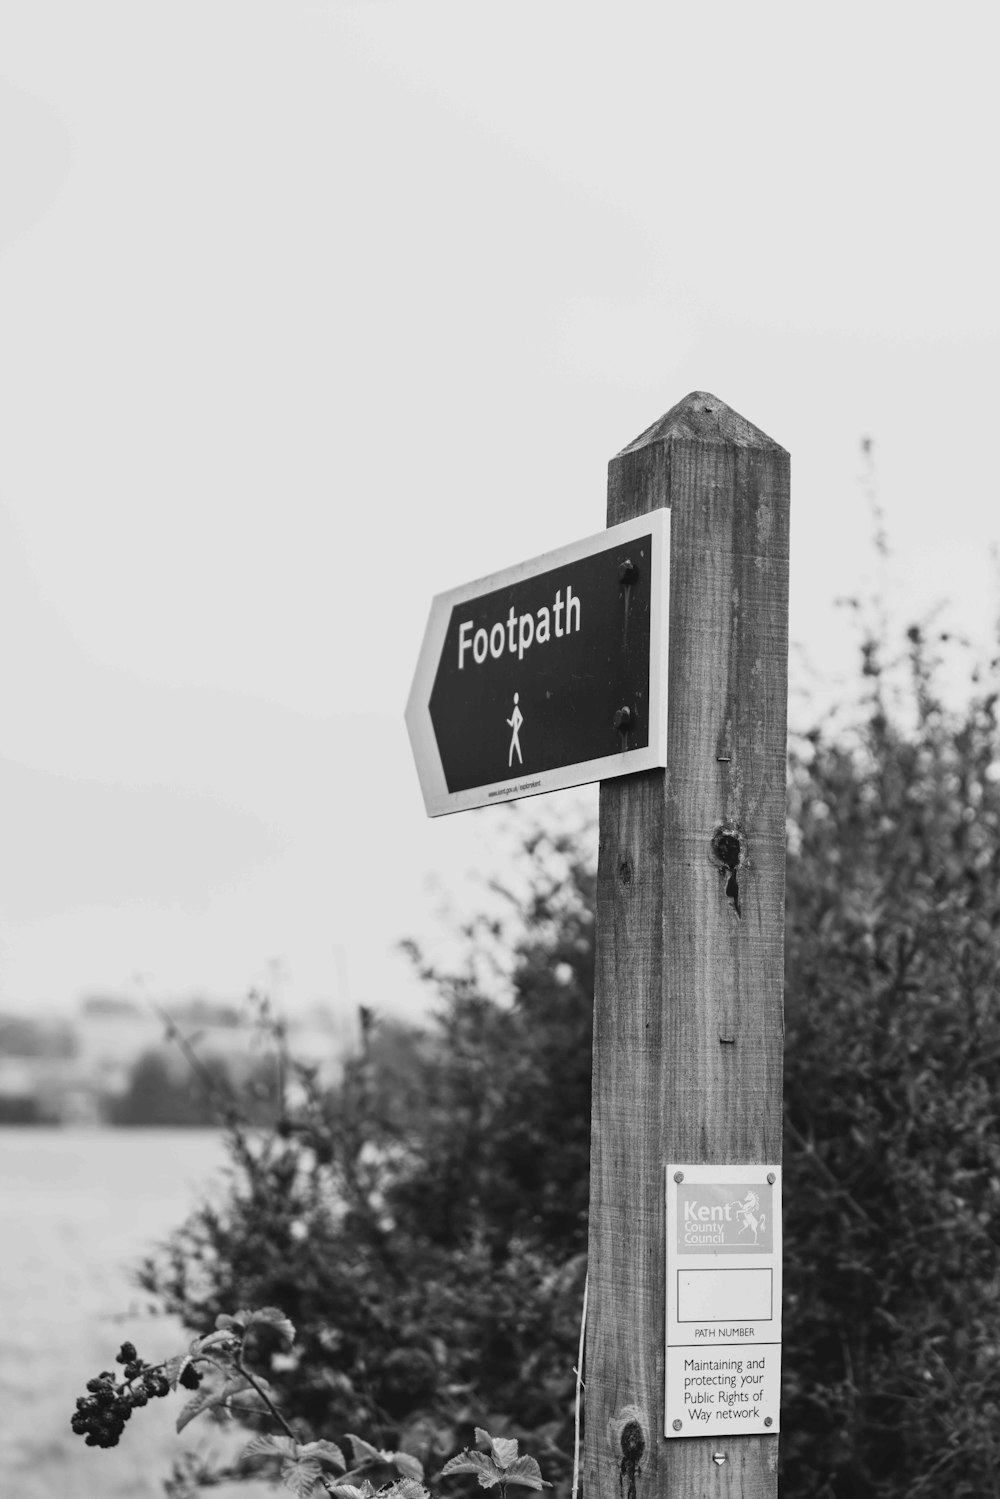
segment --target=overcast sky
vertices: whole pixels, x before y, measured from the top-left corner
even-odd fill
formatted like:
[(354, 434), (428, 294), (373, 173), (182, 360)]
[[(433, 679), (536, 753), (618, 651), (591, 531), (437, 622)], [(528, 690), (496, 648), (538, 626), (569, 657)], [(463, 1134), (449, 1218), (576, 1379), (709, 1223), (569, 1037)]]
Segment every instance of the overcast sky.
[[(793, 453), (792, 711), (807, 716), (804, 688), (830, 702), (851, 676), (852, 642), (835, 600), (877, 582), (860, 442), (870, 436), (894, 559), (884, 580), (901, 619), (951, 600), (950, 623), (986, 640), (1000, 599), (991, 551), (1000, 531), (994, 439), (1000, 393), (997, 24), (989, 7), (726, 5), (290, 0), (1, 0), (0, 46), (0, 1008), (67, 1010), (83, 992), (235, 995), (270, 982), (293, 1004), (320, 998), (415, 1013), (422, 1000), (392, 944), (410, 933), (446, 950), (442, 905), (475, 906), (474, 871), (504, 875), (512, 866), (502, 810), (426, 820), (402, 717), (431, 595), (602, 529), (607, 459), (693, 388), (713, 391)], [(563, 810), (595, 805), (591, 791), (563, 794)]]

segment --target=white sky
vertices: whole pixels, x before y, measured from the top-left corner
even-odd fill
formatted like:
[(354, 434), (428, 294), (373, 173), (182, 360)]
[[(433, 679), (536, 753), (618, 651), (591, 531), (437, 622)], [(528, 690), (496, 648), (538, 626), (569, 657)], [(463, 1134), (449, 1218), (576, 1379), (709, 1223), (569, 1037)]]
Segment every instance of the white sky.
[(997, 27), (991, 7), (616, 4), (296, 0), (1, 0), (0, 34), (0, 1008), (64, 1009), (85, 991), (236, 994), (274, 978), (285, 998), (415, 1009), (421, 1000), (392, 943), (408, 933), (446, 947), (439, 901), (475, 908), (470, 872), (511, 873), (503, 811), (426, 820), (401, 718), (431, 595), (603, 528), (607, 459), (692, 388), (710, 389), (791, 450), (793, 469), (792, 635), (813, 669), (793, 657), (793, 685), (833, 699), (853, 657), (838, 597), (870, 585), (875, 573), (858, 442), (870, 434), (895, 560), (887, 582), (905, 618), (950, 598), (952, 622), (985, 639), (1000, 601), (990, 550), (1000, 534), (994, 441), (1000, 384)]

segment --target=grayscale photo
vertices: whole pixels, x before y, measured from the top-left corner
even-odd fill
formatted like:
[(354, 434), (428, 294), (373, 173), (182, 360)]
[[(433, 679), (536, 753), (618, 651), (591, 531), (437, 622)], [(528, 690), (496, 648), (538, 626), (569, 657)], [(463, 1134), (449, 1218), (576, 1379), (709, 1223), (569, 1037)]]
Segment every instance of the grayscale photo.
[(0, 1492), (16, 1499), (527, 1499), (1000, 1499), (1000, 492), (992, 448), (1000, 403), (999, 18), (989, 6), (738, 4), (538, 0), (0, 0)]

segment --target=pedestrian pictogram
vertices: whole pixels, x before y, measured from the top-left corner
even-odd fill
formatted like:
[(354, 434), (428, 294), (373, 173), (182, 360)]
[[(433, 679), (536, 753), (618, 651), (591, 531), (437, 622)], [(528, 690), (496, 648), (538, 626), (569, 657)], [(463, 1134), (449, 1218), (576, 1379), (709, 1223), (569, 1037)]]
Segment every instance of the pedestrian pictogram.
[(519, 694), (514, 692), (514, 708), (512, 716), (506, 721), (512, 729), (512, 733), (508, 761), (508, 765), (512, 767), (513, 757), (516, 750), (519, 763), (523, 764), (519, 738), (519, 730), (523, 722), (523, 717), (518, 706), (519, 700)]

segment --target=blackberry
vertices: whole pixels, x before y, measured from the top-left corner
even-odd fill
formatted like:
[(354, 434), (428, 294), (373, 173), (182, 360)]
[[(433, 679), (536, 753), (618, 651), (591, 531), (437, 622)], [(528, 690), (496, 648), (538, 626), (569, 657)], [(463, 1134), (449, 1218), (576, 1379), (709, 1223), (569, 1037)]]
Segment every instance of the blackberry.
[(88, 1387), (93, 1391), (89, 1397), (82, 1397), (76, 1401), (76, 1410), (70, 1421), (71, 1430), (76, 1434), (84, 1436), (87, 1446), (109, 1447), (117, 1444), (125, 1423), (131, 1417), (131, 1404), (127, 1396), (103, 1379), (97, 1378), (88, 1382)]
[[(87, 1394), (77, 1399), (70, 1426), (74, 1434), (82, 1436), (87, 1446), (107, 1448), (117, 1445), (134, 1408), (144, 1406), (151, 1396), (166, 1395), (170, 1390), (170, 1383), (160, 1372), (151, 1370), (138, 1356), (133, 1344), (125, 1342), (121, 1346), (116, 1362), (125, 1365), (122, 1382), (118, 1384), (115, 1373), (106, 1370), (86, 1382)], [(134, 1378), (137, 1382), (134, 1388), (130, 1383)]]
[(197, 1390), (201, 1384), (202, 1376), (192, 1364), (186, 1364), (179, 1376), (179, 1383), (186, 1388), (190, 1390)]

